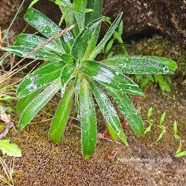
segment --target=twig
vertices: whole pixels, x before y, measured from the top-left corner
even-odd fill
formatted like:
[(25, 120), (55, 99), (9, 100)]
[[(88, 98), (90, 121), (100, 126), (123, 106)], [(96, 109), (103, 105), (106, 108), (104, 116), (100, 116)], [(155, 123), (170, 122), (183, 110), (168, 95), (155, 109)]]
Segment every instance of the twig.
[(17, 11), (10, 24), (8, 28), (5, 33), (4, 38), (3, 36), (2, 42), (5, 40), (8, 35), (9, 31), (11, 28), (17, 17), (20, 12), (22, 7), (23, 7), (23, 5), (25, 2), (25, 0), (23, 0), (20, 5)]

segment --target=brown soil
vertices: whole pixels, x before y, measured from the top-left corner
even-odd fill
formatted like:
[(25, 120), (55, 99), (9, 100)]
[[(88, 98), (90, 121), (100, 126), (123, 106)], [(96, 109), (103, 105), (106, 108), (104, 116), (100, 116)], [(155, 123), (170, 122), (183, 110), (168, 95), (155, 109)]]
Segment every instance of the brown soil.
[[(186, 98), (185, 87), (179, 86), (169, 94), (162, 94), (159, 90), (155, 89), (146, 91), (146, 98), (135, 105), (144, 119), (148, 109), (151, 105), (154, 110), (152, 118), (158, 122), (162, 113), (166, 110), (167, 116), (164, 125), (168, 128), (163, 138), (160, 142), (156, 143), (156, 140), (161, 131), (155, 124), (150, 133), (138, 139), (129, 128), (125, 126), (124, 130), (128, 137), (129, 147), (112, 143), (108, 140), (99, 139), (96, 150), (92, 158), (86, 162), (81, 156), (80, 132), (75, 121), (70, 123), (60, 146), (48, 141), (49, 121), (42, 121), (48, 117), (43, 111), (33, 122), (25, 128), (21, 134), (15, 133), (14, 131), (10, 134), (11, 140), (21, 148), (23, 154), (21, 158), (15, 158), (14, 177), (15, 186), (26, 186), (30, 185), (43, 186), (84, 185), (145, 185), (181, 185), (185, 185), (186, 181), (186, 163), (184, 158), (175, 158), (174, 156), (179, 142), (175, 140), (171, 132), (173, 129), (173, 121), (176, 120), (178, 124), (179, 135), (184, 139), (186, 138), (186, 124), (185, 126), (186, 117), (184, 113), (186, 106)], [(110, 158), (114, 151), (119, 151), (114, 159)], [(54, 110), (49, 107), (44, 110), (50, 113)], [(182, 148), (185, 150), (186, 146)]]

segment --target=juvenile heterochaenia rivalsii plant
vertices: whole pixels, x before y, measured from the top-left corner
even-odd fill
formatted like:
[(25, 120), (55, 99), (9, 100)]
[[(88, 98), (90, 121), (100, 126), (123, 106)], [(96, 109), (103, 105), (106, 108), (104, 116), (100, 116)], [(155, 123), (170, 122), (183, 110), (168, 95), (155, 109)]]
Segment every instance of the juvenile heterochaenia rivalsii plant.
[(73, 29), (67, 32), (59, 38), (58, 36), (62, 31), (62, 29), (39, 11), (33, 8), (29, 8), (24, 16), (26, 21), (43, 35), (43, 37), (32, 34), (27, 34), (23, 33), (18, 36), (13, 46), (3, 49), (9, 51), (21, 57), (27, 57), (33, 59), (45, 60), (46, 62), (30, 74), (26, 76), (17, 88), (17, 96), (19, 99), (17, 106), (17, 111), (20, 115), (19, 128), (20, 132), (52, 98), (59, 90), (61, 93), (61, 99), (52, 121), (50, 130), (49, 139), (59, 144), (69, 117), (73, 101), (75, 100), (77, 116), (81, 123), (81, 131), (82, 151), (85, 159), (89, 159), (92, 155), (96, 146), (97, 131), (96, 122), (96, 115), (94, 101), (96, 101), (102, 113), (111, 136), (116, 141), (120, 139), (124, 144), (128, 145), (127, 140), (122, 129), (118, 115), (112, 101), (110, 99), (111, 96), (137, 136), (142, 135), (144, 128), (143, 122), (127, 95), (128, 94), (143, 96), (144, 95), (137, 85), (128, 77), (124, 74), (173, 74), (178, 65), (172, 60), (158, 57), (138, 56), (117, 56), (101, 61), (96, 61), (96, 57), (101, 51), (109, 40), (120, 23), (122, 16), (121, 12), (111, 25), (100, 42), (98, 42), (100, 25), (104, 20), (102, 13), (103, 0), (74, 0), (72, 4), (70, 0), (56, 0), (56, 4), (58, 4), (63, 13), (61, 20), (65, 22), (67, 28), (73, 24), (77, 25)]

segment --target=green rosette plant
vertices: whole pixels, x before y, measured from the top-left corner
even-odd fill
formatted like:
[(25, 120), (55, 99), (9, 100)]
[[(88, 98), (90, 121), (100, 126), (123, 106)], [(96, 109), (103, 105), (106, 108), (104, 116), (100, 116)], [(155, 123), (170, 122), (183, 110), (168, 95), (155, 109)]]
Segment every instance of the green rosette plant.
[(119, 14), (107, 31), (101, 41), (98, 41), (101, 23), (106, 19), (102, 15), (102, 10), (103, 0), (75, 0), (72, 2), (68, 0), (55, 0), (56, 4), (58, 4), (63, 13), (61, 20), (68, 27), (75, 24), (74, 28), (65, 33), (61, 36), (62, 29), (56, 24), (40, 12), (32, 7), (28, 9), (24, 16), (25, 21), (41, 33), (43, 37), (33, 34), (28, 34), (22, 33), (17, 37), (13, 46), (4, 48), (4, 50), (9, 51), (21, 57), (44, 60), (46, 61), (32, 73), (26, 76), (17, 88), (17, 96), (19, 99), (17, 106), (17, 111), (20, 115), (19, 128), (20, 132), (52, 98), (59, 90), (61, 93), (61, 99), (52, 121), (49, 135), (49, 139), (59, 144), (65, 129), (70, 114), (73, 101), (75, 101), (77, 116), (81, 123), (81, 132), (82, 152), (85, 159), (89, 159), (92, 155), (96, 147), (97, 131), (95, 104), (95, 100), (99, 108), (103, 115), (107, 127), (114, 141), (121, 140), (124, 144), (128, 145), (127, 140), (124, 133), (115, 107), (110, 99), (112, 96), (114, 101), (136, 135), (139, 136), (144, 132), (144, 124), (129, 98), (128, 94), (143, 96), (144, 94), (135, 82), (125, 75), (130, 74), (173, 74), (177, 66), (175, 62), (169, 59), (147, 56), (116, 56), (97, 62), (96, 57), (106, 45), (120, 23), (122, 17), (122, 13)]

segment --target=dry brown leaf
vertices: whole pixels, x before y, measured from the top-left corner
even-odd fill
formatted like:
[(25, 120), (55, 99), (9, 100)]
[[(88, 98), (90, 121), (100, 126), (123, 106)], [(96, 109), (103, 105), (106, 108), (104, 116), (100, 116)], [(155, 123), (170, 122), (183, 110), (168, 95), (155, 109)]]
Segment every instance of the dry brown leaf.
[(6, 114), (5, 110), (2, 110), (0, 113), (0, 119), (6, 123), (10, 123), (11, 122), (10, 119), (10, 115), (8, 114)]

